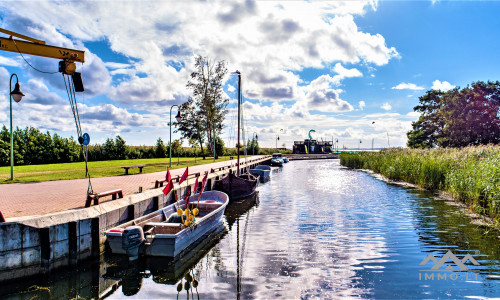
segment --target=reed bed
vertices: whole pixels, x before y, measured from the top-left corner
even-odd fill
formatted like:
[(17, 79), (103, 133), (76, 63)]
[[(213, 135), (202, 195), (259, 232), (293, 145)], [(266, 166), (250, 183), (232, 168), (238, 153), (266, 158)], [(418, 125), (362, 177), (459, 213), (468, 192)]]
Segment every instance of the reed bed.
[(500, 146), (489, 145), (485, 146), (473, 146), (464, 148), (412, 149), (393, 148), (381, 150), (380, 152), (363, 152), (354, 154), (344, 153), (340, 155), (341, 165), (351, 168), (362, 169), (369, 169), (381, 174), (392, 180), (405, 181), (430, 190), (439, 190), (447, 192), (456, 199), (465, 203), (475, 212), (494, 218), (496, 227), (500, 226)]

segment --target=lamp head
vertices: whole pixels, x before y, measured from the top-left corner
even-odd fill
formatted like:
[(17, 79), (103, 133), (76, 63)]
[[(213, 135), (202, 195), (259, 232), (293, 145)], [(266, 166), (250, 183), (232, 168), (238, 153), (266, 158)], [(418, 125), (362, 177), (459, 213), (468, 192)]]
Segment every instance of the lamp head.
[(176, 118), (177, 122), (180, 122), (182, 119), (180, 112), (180, 110), (179, 110), (175, 118)]
[(255, 138), (257, 141), (258, 139), (258, 135), (256, 133)]
[(12, 90), (10, 94), (14, 100), (18, 103), (20, 102), (23, 96), (25, 96), (25, 94), (20, 90), (20, 86), (18, 82), (16, 82), (14, 90), (13, 91)]

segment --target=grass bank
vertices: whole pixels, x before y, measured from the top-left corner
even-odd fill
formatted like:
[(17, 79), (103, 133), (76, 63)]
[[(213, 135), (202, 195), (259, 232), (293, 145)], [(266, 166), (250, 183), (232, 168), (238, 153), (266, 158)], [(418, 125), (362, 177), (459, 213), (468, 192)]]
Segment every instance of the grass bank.
[(362, 169), (369, 169), (390, 179), (409, 182), (430, 190), (439, 190), (447, 192), (456, 199), (465, 203), (476, 213), (491, 217), (495, 222), (496, 227), (500, 227), (500, 146), (493, 146), (489, 145), (456, 149), (386, 149), (379, 152), (365, 152), (353, 154), (344, 153), (340, 154), (341, 165), (351, 168)]
[[(85, 178), (85, 162), (76, 162), (74, 163), (46, 164), (44, 165), (27, 165), (14, 167), (14, 180), (10, 181), (10, 167), (0, 167), (0, 183), (38, 182), (43, 181), (48, 181)], [(91, 178), (115, 176), (125, 175), (125, 172), (122, 166), (144, 165), (143, 173), (152, 173), (167, 170), (169, 163), (169, 158), (154, 158), (150, 159), (113, 160), (89, 162), (89, 167)], [(215, 159), (207, 157), (204, 161), (202, 158), (186, 157), (177, 158), (172, 158), (172, 169), (183, 168), (190, 166), (213, 163)], [(230, 156), (223, 156), (215, 161), (217, 162), (230, 160)], [(130, 168), (128, 174), (135, 174), (139, 173), (138, 168)]]

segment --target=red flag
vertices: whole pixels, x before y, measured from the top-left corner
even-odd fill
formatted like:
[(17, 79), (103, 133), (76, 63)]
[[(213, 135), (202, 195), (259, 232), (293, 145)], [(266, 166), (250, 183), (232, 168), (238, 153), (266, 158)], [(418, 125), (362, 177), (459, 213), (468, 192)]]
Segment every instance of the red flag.
[(166, 182), (170, 182), (171, 180), (171, 175), (169, 171), (170, 170), (167, 170), (166, 177), (165, 178)]
[(193, 191), (193, 193), (196, 193), (198, 189), (199, 181), (198, 183), (199, 177), (198, 175), (196, 178), (196, 179)]
[(188, 206), (190, 200), (191, 192), (191, 186), (188, 186), (186, 192), (186, 196), (185, 194), (184, 200), (186, 203), (184, 208), (186, 209)]
[(200, 192), (200, 197), (203, 192), (207, 181), (208, 173), (209, 172), (206, 172), (204, 177), (202, 181), (202, 184)]
[(186, 167), (186, 169), (179, 181), (179, 185), (184, 181), (185, 181), (188, 176), (188, 167)]
[(200, 191), (198, 199), (198, 205), (201, 198), (201, 196), (203, 192), (207, 181), (208, 173), (209, 172), (206, 172), (204, 177), (202, 181), (202, 185)]
[(163, 190), (163, 193), (166, 195), (168, 195), (173, 188), (173, 183), (171, 179), (170, 179), (168, 183)]

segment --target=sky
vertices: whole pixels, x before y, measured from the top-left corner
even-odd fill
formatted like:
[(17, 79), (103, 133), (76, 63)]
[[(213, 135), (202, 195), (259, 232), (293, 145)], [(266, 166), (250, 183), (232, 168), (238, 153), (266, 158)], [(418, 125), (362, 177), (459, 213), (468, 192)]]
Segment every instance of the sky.
[[(311, 129), (313, 139), (324, 140), (338, 139), (340, 147), (364, 148), (406, 145), (406, 133), (419, 115), (412, 110), (422, 95), (429, 89), (447, 90), (456, 87), (464, 87), (476, 81), (499, 80), (500, 74), (500, 41), (497, 37), (500, 26), (500, 1), (252, 1), (189, 0), (185, 1), (0, 1), (0, 27), (44, 41), (48, 44), (85, 51), (85, 64), (77, 63), (77, 71), (82, 73), (85, 92), (76, 94), (82, 129), (90, 135), (92, 145), (120, 135), (130, 145), (155, 145), (158, 138), (169, 141), (170, 106), (183, 103), (192, 94), (185, 85), (194, 70), (194, 58), (200, 54), (214, 61), (225, 60), (229, 73), (238, 70), (242, 73), (243, 108), (245, 139), (257, 135), (261, 147), (292, 147), (294, 141), (304, 140)], [(58, 60), (9, 52), (0, 51), (0, 123), (9, 127), (9, 79), (12, 72), (18, 75), (22, 90), (26, 95), (20, 103), (13, 103), (13, 124), (22, 128), (31, 126), (67, 137), (76, 136), (76, 128), (61, 74), (46, 74), (35, 71), (24, 60), (41, 70), (51, 72), (58, 71)], [(227, 146), (234, 146), (236, 139), (236, 119), (237, 77), (228, 75), (224, 80), (225, 97), (231, 100), (222, 135)], [(179, 133), (173, 133), (172, 139), (180, 138)]]

